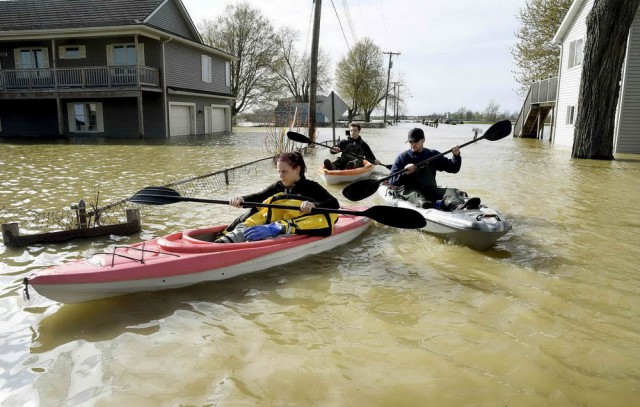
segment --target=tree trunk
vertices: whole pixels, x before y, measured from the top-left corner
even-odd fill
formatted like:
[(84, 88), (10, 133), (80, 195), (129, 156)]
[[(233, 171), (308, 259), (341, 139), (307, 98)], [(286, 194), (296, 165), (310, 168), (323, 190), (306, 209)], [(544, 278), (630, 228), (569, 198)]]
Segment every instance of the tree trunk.
[(586, 19), (587, 33), (584, 46), (584, 55), (576, 121), (572, 154), (573, 158), (613, 160), (613, 144), (616, 108), (619, 94), (622, 69), (630, 29), (639, 6), (640, 0), (594, 0), (593, 7)]

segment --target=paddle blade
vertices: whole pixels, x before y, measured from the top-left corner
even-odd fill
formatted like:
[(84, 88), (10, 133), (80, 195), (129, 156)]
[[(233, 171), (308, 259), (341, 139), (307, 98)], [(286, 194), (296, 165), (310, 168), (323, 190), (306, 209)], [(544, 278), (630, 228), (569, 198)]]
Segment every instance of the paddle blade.
[(291, 131), (287, 131), (287, 137), (292, 140), (296, 142), (305, 143), (310, 143), (311, 141), (309, 138), (299, 133)]
[(140, 204), (153, 205), (162, 205), (179, 202), (182, 196), (176, 191), (170, 188), (164, 187), (146, 187), (133, 195), (130, 199), (131, 202)]
[(372, 195), (377, 191), (380, 181), (375, 179), (362, 179), (354, 182), (345, 187), (342, 192), (343, 196), (352, 201), (359, 201), (368, 197)]
[(490, 141), (496, 141), (501, 139), (511, 134), (512, 129), (512, 125), (510, 120), (504, 120), (493, 124), (485, 133), (481, 138), (486, 139)]
[(362, 212), (362, 214), (382, 224), (393, 227), (407, 229), (418, 229), (426, 226), (426, 219), (418, 212), (409, 208), (405, 208), (386, 206), (373, 206)]

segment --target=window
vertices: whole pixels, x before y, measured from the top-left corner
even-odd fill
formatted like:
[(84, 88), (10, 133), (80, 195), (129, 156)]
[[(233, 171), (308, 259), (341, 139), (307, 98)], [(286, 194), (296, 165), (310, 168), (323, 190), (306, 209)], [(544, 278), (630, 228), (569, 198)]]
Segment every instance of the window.
[(58, 47), (58, 53), (60, 59), (79, 59), (86, 58), (86, 49), (84, 45), (64, 45)]
[(15, 55), (16, 67), (18, 69), (40, 69), (49, 67), (48, 60), (48, 54), (46, 48), (19, 48), (14, 51)]
[(569, 54), (568, 69), (582, 64), (583, 52), (583, 38), (577, 40), (571, 41), (569, 47)]
[(202, 81), (206, 83), (211, 83), (212, 81), (212, 61), (210, 56), (203, 55), (201, 56), (202, 74)]
[(72, 133), (104, 132), (102, 112), (102, 103), (90, 102), (76, 102), (67, 104), (68, 112), (69, 131)]
[(575, 106), (571, 105), (570, 104), (567, 108), (566, 124), (568, 125), (572, 125), (574, 124), (575, 114)]
[(107, 65), (112, 66), (117, 65), (121, 66), (126, 65), (144, 65), (144, 43), (137, 43), (137, 48), (135, 43), (120, 43), (118, 44), (111, 44), (107, 45)]
[(231, 86), (231, 63), (228, 61), (226, 61), (225, 64), (225, 86)]

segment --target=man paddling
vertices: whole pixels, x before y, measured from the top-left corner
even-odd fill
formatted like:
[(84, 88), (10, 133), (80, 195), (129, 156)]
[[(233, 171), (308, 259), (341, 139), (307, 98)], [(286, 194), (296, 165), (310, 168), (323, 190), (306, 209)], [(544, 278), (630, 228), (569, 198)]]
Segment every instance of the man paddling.
[(334, 146), (331, 150), (331, 154), (343, 153), (340, 157), (334, 161), (327, 159), (324, 160), (324, 167), (329, 170), (340, 170), (357, 168), (364, 166), (363, 158), (376, 165), (380, 164), (380, 161), (376, 158), (368, 144), (360, 137), (361, 125), (350, 122), (350, 136), (345, 140), (340, 141), (337, 146)]
[(452, 147), (453, 158), (449, 159), (443, 155), (423, 167), (416, 166), (416, 164), (441, 154), (438, 151), (424, 148), (425, 138), (424, 131), (419, 128), (414, 128), (408, 132), (407, 142), (411, 145), (409, 149), (399, 154), (394, 163), (391, 172), (405, 171), (393, 177), (389, 181), (391, 185), (398, 187), (398, 191), (401, 196), (415, 205), (424, 208), (437, 208), (445, 210), (452, 210), (457, 208), (466, 209), (476, 208), (480, 203), (479, 198), (470, 198), (466, 205), (462, 197), (464, 193), (454, 188), (439, 188), (436, 179), (437, 170), (452, 173), (458, 173), (461, 167), (462, 160), (459, 146)]

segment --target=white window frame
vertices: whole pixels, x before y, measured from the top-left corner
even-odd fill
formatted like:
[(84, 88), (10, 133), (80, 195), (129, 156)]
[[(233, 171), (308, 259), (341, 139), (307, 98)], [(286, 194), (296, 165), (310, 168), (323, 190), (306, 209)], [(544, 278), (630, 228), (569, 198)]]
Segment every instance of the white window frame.
[(582, 64), (583, 57), (583, 53), (584, 39), (580, 38), (570, 42), (569, 45), (569, 53), (568, 68), (572, 68), (578, 66)]
[(212, 81), (212, 58), (209, 56), (205, 55), (201, 55), (201, 62), (202, 78), (202, 82), (207, 83), (211, 83)]
[(225, 86), (231, 87), (231, 65), (230, 61), (226, 61), (225, 64)]
[(136, 60), (134, 64), (128, 63), (124, 66), (145, 66), (144, 51), (144, 43), (138, 43), (136, 48), (136, 43), (114, 43), (112, 44), (108, 44), (106, 48), (107, 54), (107, 64), (110, 66), (118, 66), (115, 62), (115, 56), (114, 51), (115, 47), (134, 47), (136, 50)]
[[(15, 65), (16, 69), (49, 69), (48, 48), (44, 47), (24, 47), (14, 49), (14, 55)], [(24, 67), (22, 64), (22, 58), (21, 56), (23, 51), (40, 51), (42, 55), (42, 66)], [(36, 62), (37, 65), (37, 61), (30, 61), (32, 62)]]
[(574, 125), (575, 121), (576, 114), (576, 110), (574, 105), (569, 105), (567, 106), (566, 123), (568, 125)]
[[(82, 59), (86, 58), (86, 45), (62, 45), (58, 47), (58, 55), (60, 59)], [(78, 55), (71, 55), (70, 50), (78, 48)]]
[[(67, 108), (69, 131), (71, 133), (100, 133), (104, 132), (104, 127), (103, 106), (101, 102), (87, 101), (80, 102), (71, 102), (67, 103)], [(87, 125), (86, 121), (83, 129), (78, 130), (76, 127), (75, 118), (75, 109), (76, 105), (83, 105), (85, 117), (88, 117), (86, 106), (90, 104), (96, 104), (96, 130), (91, 130), (87, 129)]]

